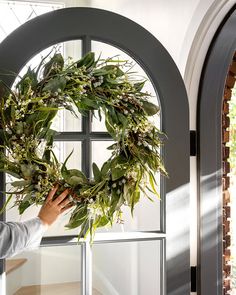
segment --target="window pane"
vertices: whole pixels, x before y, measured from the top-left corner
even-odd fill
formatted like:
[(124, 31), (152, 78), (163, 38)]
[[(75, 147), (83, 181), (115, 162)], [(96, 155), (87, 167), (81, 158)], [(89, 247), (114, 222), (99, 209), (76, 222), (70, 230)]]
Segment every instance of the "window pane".
[[(142, 194), (139, 203), (135, 205), (135, 208), (133, 218), (131, 215), (130, 208), (124, 205), (122, 209), (123, 215), (124, 224), (114, 224), (112, 228), (108, 227), (99, 229), (98, 232), (102, 232), (113, 231), (117, 232), (122, 231), (134, 231), (138, 230), (155, 231), (160, 229), (160, 217), (161, 207), (164, 206), (163, 201), (158, 199), (155, 195), (149, 193), (149, 195), (154, 201), (153, 203)], [(100, 169), (102, 165), (111, 155), (111, 150), (105, 149), (112, 144), (112, 141), (92, 141), (92, 162), (95, 162)], [(160, 183), (160, 175), (157, 173), (156, 178), (157, 183)]]
[(58, 9), (65, 7), (63, 4), (55, 3), (45, 3), (34, 1), (22, 2), (24, 1), (0, 1), (0, 43), (9, 34), (21, 25), (30, 20), (42, 14)]
[(74, 110), (78, 117), (77, 117), (67, 110), (59, 110), (52, 123), (51, 128), (57, 131), (62, 132), (76, 132), (81, 131), (81, 124), (82, 120), (81, 116), (78, 112), (76, 108), (77, 107), (73, 107)]
[(110, 141), (92, 141), (92, 163), (95, 162), (99, 168), (101, 168), (104, 162), (109, 159), (112, 153), (112, 150), (108, 150), (107, 147), (111, 146), (113, 143), (113, 141), (112, 141), (108, 140)]
[(71, 295), (76, 294), (80, 294), (81, 280), (81, 248), (78, 244), (73, 246), (61, 246), (41, 248), (33, 251), (28, 251), (14, 257), (14, 259), (7, 259), (6, 264), (6, 269), (9, 269), (10, 265), (16, 265), (23, 261), (23, 265), (7, 274), (6, 284), (7, 286), (7, 295), (24, 295), (28, 294), (33, 295), (59, 295), (66, 294)]
[[(139, 80), (144, 80), (148, 79), (148, 78), (144, 70), (138, 65), (134, 59), (127, 54), (121, 50), (115, 47), (102, 42), (94, 41), (92, 41), (92, 43), (91, 50), (95, 52), (97, 59), (100, 55), (100, 57), (105, 59), (113, 57), (116, 59), (122, 60), (126, 60), (133, 64), (132, 71), (136, 73), (135, 74)], [(144, 93), (146, 91), (151, 94), (150, 101), (158, 105), (159, 103), (158, 104), (157, 94), (151, 82), (147, 80), (143, 89)], [(92, 126), (92, 131), (106, 131), (106, 128), (104, 123), (104, 119), (100, 122), (98, 118), (98, 116), (97, 115), (94, 119), (93, 117)], [(160, 119), (158, 115), (156, 115), (151, 118), (150, 117), (150, 121), (154, 122), (156, 126), (160, 126)]]
[(63, 163), (68, 156), (73, 151), (72, 155), (70, 157), (67, 162), (67, 168), (72, 169), (81, 169), (81, 142), (65, 141), (55, 141), (54, 144), (53, 150), (59, 161), (59, 162)]
[(137, 242), (109, 244), (99, 244), (93, 246), (93, 287), (97, 289), (102, 294), (138, 295), (161, 295), (161, 271), (163, 267), (162, 262), (161, 245), (161, 241), (147, 241), (145, 242)]

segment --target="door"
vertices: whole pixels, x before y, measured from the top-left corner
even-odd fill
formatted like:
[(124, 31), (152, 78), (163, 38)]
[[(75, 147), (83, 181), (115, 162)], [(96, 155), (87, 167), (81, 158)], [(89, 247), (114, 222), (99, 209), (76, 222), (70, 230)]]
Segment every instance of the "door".
[[(0, 45), (0, 73), (11, 71), (18, 73), (25, 64), (37, 53), (54, 44), (71, 40), (79, 40), (81, 44), (81, 50), (83, 54), (91, 50), (108, 54), (117, 51), (137, 63), (140, 69), (151, 81), (150, 87), (155, 94), (157, 102), (161, 107), (160, 128), (166, 133), (168, 138), (162, 151), (166, 168), (169, 174), (168, 178), (159, 177), (161, 200), (156, 207), (145, 209), (146, 203), (140, 209), (136, 222), (131, 219), (124, 231), (115, 228), (107, 232), (101, 232), (96, 235), (93, 247), (87, 242), (83, 242), (71, 251), (76, 259), (78, 258), (77, 268), (73, 269), (73, 274), (80, 273), (74, 280), (81, 280), (81, 294), (85, 295), (98, 294), (147, 295), (190, 295), (190, 260), (189, 237), (189, 132), (188, 103), (186, 91), (180, 74), (171, 57), (162, 45), (146, 30), (132, 21), (117, 14), (102, 10), (90, 8), (69, 8), (55, 11), (38, 17), (23, 25), (6, 38)], [(82, 169), (89, 177), (91, 173), (91, 163), (95, 157), (103, 163), (102, 155), (97, 155), (98, 149), (104, 150), (110, 139), (107, 133), (95, 122), (85, 116), (82, 120), (81, 129), (69, 131), (62, 131), (56, 140), (60, 144), (76, 144), (80, 152)], [(64, 247), (75, 247), (76, 241), (76, 235), (62, 234), (58, 236), (50, 235), (43, 238), (42, 249), (46, 246), (54, 247), (48, 259), (52, 259), (55, 252), (60, 251)], [(10, 87), (13, 82), (13, 78), (2, 74), (0, 78), (4, 80)], [(1, 261), (2, 287), (5, 283), (4, 261)], [(1, 191), (5, 186), (5, 177), (1, 174)], [(63, 263), (63, 257), (58, 255), (59, 262)], [(42, 259), (35, 264), (36, 268), (42, 263)], [(72, 271), (65, 268), (65, 272)], [(92, 291), (94, 286), (97, 290)]]

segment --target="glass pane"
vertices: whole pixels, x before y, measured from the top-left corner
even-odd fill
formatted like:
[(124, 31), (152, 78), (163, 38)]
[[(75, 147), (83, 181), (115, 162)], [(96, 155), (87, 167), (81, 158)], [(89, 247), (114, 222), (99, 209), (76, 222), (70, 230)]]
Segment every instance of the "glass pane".
[[(56, 141), (58, 142), (54, 142), (54, 151), (59, 161), (63, 162), (73, 149), (73, 153), (68, 161), (67, 167), (71, 169), (72, 168), (81, 169), (81, 142), (60, 142)], [(45, 234), (45, 236), (69, 235), (76, 235), (79, 233), (79, 229), (69, 230), (64, 227), (68, 222), (70, 214), (70, 210), (61, 215), (60, 218), (49, 228)], [(40, 209), (40, 207), (32, 206), (25, 211), (23, 215), (19, 215), (17, 207), (11, 208), (15, 200), (14, 195), (8, 206), (9, 209), (6, 212), (6, 221), (23, 221), (37, 216)], [(6, 190), (8, 191), (12, 190), (9, 182), (16, 180), (18, 180), (7, 174), (6, 177), (6, 183), (7, 181)]]
[[(132, 71), (133, 72), (134, 72), (138, 79), (143, 80), (149, 79), (148, 78), (148, 77), (143, 69), (138, 65), (134, 59), (123, 51), (115, 47), (102, 42), (94, 41), (92, 41), (92, 43), (91, 50), (95, 52), (97, 59), (100, 55), (100, 57), (105, 59), (113, 57), (120, 60), (126, 60), (133, 64)], [(158, 105), (157, 93), (156, 93), (154, 88), (151, 82), (147, 80), (143, 89), (144, 93), (146, 91), (151, 94), (150, 101)], [(98, 118), (100, 118), (97, 116), (93, 118), (92, 125), (92, 131), (106, 131), (106, 128), (104, 123), (104, 119), (100, 122)], [(150, 117), (150, 121), (154, 122), (156, 126), (160, 126), (160, 119), (158, 115), (156, 115), (151, 118)]]
[(13, 31), (21, 25), (30, 20), (38, 16), (43, 14), (54, 10), (63, 8), (65, 5), (58, 3), (43, 3), (40, 1), (30, 1), (26, 2), (20, 1), (0, 1), (0, 42), (5, 38)]
[(113, 141), (108, 140), (106, 141), (92, 141), (92, 163), (95, 162), (99, 168), (101, 168), (104, 162), (110, 158), (112, 151), (113, 150), (109, 150), (106, 148), (113, 144)]
[(73, 151), (72, 155), (70, 157), (67, 162), (67, 168), (72, 169), (81, 169), (81, 142), (65, 141), (55, 141), (54, 144), (53, 150), (59, 161), (59, 162), (63, 163), (65, 159), (69, 156), (69, 154)]
[(81, 280), (81, 248), (78, 244), (74, 246), (61, 246), (41, 248), (33, 251), (28, 251), (14, 257), (14, 259), (6, 259), (6, 269), (8, 269), (12, 266), (17, 265), (22, 262), (22, 265), (8, 273), (6, 277), (7, 295), (24, 295), (28, 294), (33, 295), (59, 295), (66, 294), (71, 295), (80, 294)]
[(146, 241), (144, 242), (134, 242), (110, 244), (99, 244), (93, 246), (93, 287), (97, 289), (101, 294), (132, 295), (163, 295), (161, 292), (161, 280), (162, 276), (161, 271), (163, 269), (162, 260), (162, 256), (161, 241)]
[[(160, 218), (161, 206), (163, 206), (162, 201), (158, 199), (155, 195), (149, 193), (149, 196), (155, 201), (153, 202), (149, 201), (142, 193), (139, 203), (135, 207), (133, 218), (131, 215), (130, 208), (124, 205), (122, 209), (123, 215), (124, 224), (114, 224), (112, 228), (108, 227), (97, 230), (99, 232), (116, 231), (114, 232), (125, 231), (138, 231), (136, 230), (145, 231), (155, 231), (160, 229)], [(92, 162), (95, 162), (100, 169), (102, 165), (111, 155), (111, 150), (105, 149), (112, 144), (112, 141), (92, 141)], [(157, 183), (160, 183), (160, 176), (158, 173), (156, 176)]]

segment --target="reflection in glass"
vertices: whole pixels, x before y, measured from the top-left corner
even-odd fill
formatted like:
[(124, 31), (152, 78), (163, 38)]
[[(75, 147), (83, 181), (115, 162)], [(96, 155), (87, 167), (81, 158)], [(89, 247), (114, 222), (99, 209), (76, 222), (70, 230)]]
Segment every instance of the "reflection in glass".
[(161, 271), (162, 267), (161, 241), (146, 241), (144, 242), (138, 242), (102, 244), (94, 245), (93, 248), (93, 287), (103, 294), (136, 295), (161, 295)]
[(57, 295), (66, 294), (71, 295), (76, 294), (80, 294), (81, 280), (81, 248), (78, 244), (73, 246), (62, 246), (41, 248), (33, 251), (28, 251), (14, 257), (14, 259), (7, 259), (6, 264), (6, 269), (9, 269), (10, 265), (17, 266), (21, 263), (23, 264), (9, 273), (6, 280), (7, 290), (7, 295), (24, 295), (28, 294), (33, 295)]

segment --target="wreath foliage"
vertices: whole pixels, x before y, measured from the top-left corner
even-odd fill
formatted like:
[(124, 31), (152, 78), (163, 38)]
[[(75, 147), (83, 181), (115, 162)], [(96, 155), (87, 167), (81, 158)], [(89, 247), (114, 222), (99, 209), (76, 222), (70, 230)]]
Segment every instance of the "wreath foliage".
[[(9, 174), (18, 179), (10, 183), (13, 188), (10, 192), (5, 192), (8, 196), (5, 206), (15, 194), (14, 206), (18, 207), (20, 215), (31, 205), (42, 205), (49, 191), (55, 183), (60, 183), (58, 194), (66, 187), (70, 187), (71, 193), (70, 198), (74, 203), (69, 222), (66, 227), (70, 229), (80, 227), (80, 236), (89, 232), (93, 233), (98, 228), (122, 219), (122, 205), (130, 206), (132, 214), (135, 204), (139, 201), (141, 192), (149, 199), (148, 190), (157, 195), (154, 173), (159, 172), (166, 174), (159, 152), (163, 135), (158, 128), (148, 121), (148, 117), (156, 114), (159, 110), (157, 106), (148, 101), (149, 94), (142, 91), (145, 81), (138, 80), (127, 68), (127, 63), (111, 59), (104, 60), (100, 59), (96, 60), (93, 52), (89, 52), (81, 60), (74, 62), (70, 59), (66, 64), (61, 54), (57, 53), (47, 62), (43, 59), (41, 63), (34, 69), (29, 68), (26, 74), (20, 78), (13, 91), (2, 82), (3, 95), (1, 99), (0, 136), (2, 143), (0, 153), (0, 170)], [(114, 142), (108, 149), (113, 151), (111, 156), (102, 166), (100, 170), (94, 162), (92, 166), (94, 178), (89, 180), (79, 169), (67, 169), (67, 162), (71, 154), (60, 164), (53, 151), (54, 138), (57, 132), (51, 128), (51, 124), (59, 109), (67, 109), (77, 116), (74, 107), (83, 115), (87, 115), (91, 111), (97, 111), (101, 120), (101, 113), (105, 118), (105, 125)]]

